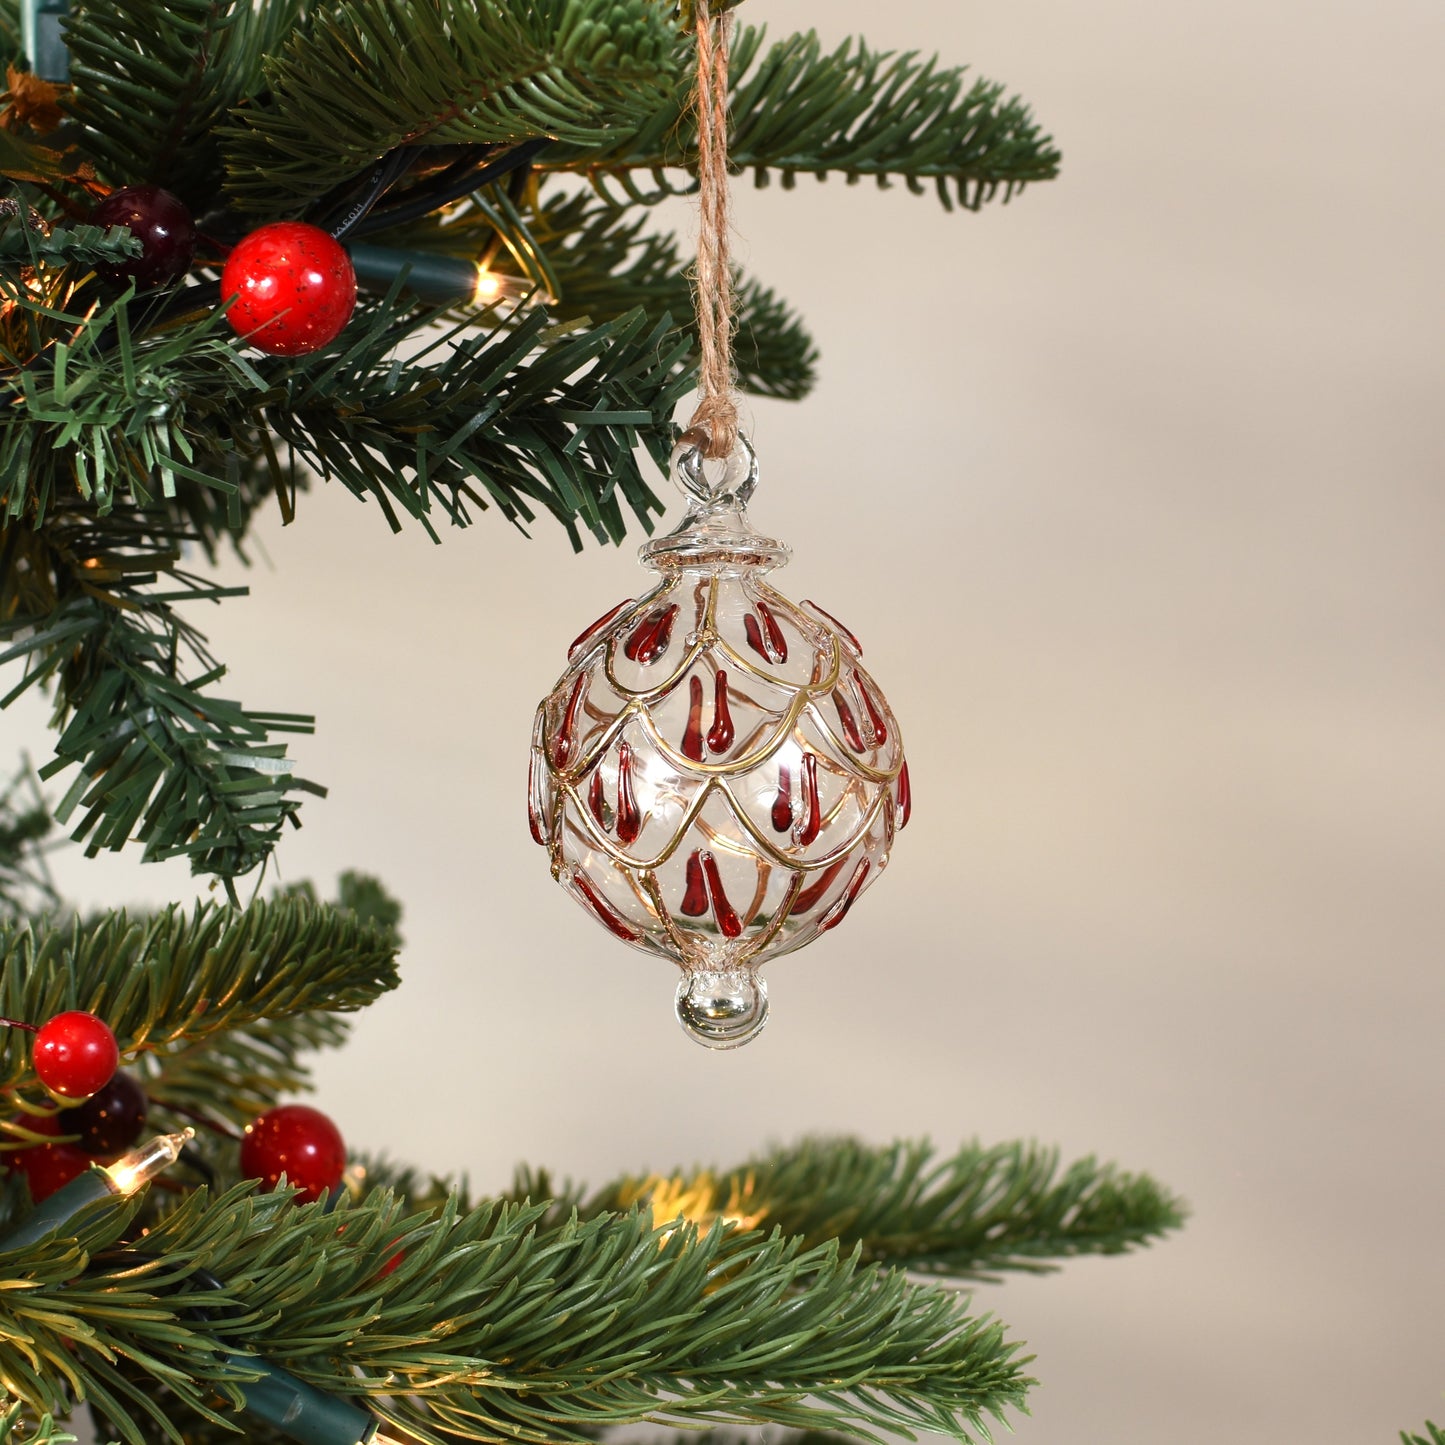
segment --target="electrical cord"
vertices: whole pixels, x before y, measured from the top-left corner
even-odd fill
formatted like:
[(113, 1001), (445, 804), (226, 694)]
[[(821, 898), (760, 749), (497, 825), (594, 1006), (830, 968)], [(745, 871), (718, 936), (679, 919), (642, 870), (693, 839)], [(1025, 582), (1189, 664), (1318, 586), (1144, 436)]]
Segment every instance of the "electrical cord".
[[(258, 1380), (237, 1382), (246, 1412), (290, 1436), (302, 1445), (398, 1445), (380, 1432), (381, 1420), (354, 1402), (322, 1391), (257, 1355), (228, 1356), (218, 1340), (217, 1347), (226, 1363), (238, 1358), (261, 1374)], [(96, 1265), (164, 1264), (164, 1257), (152, 1252), (126, 1247), (96, 1254), (93, 1261)], [(225, 1283), (207, 1269), (192, 1266), (174, 1285), (195, 1284), (206, 1290), (225, 1291)], [(185, 1319), (207, 1326), (212, 1323), (211, 1313), (201, 1305), (191, 1305), (180, 1312)]]
[[(416, 196), (400, 196), (394, 206), (374, 210), (354, 228), (354, 235), (361, 237), (413, 221), (525, 166), (550, 143), (547, 137), (537, 137), (521, 143), (494, 160), (476, 167), (468, 166), (441, 188), (440, 177), (418, 189)], [(448, 176), (458, 167), (449, 167), (440, 175)]]

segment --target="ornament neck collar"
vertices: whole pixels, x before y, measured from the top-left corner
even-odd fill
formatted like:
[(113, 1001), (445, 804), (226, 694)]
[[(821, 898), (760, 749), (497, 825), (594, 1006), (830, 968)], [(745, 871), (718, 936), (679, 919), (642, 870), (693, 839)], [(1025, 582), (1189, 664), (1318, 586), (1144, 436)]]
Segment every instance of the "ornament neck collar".
[(638, 553), (643, 564), (656, 571), (741, 569), (769, 570), (786, 564), (791, 554), (786, 544), (755, 532), (748, 519), (746, 505), (756, 486), (758, 471), (756, 455), (746, 437), (739, 433), (735, 447), (722, 464), (721, 474), (710, 478), (705, 471), (707, 436), (699, 428), (684, 432), (672, 454), (672, 474), (688, 500), (688, 511), (674, 531), (646, 543)]

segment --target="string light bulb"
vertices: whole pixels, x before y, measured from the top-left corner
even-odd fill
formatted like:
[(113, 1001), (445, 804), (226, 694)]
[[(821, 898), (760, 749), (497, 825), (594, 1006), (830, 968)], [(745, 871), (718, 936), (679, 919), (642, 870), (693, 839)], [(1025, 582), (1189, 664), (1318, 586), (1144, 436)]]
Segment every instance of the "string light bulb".
[(128, 1198), (177, 1161), (183, 1149), (195, 1135), (195, 1129), (188, 1127), (181, 1132), (156, 1136), (111, 1164), (100, 1169), (109, 1179), (116, 1193)]
[(505, 299), (518, 302), (531, 299), (546, 305), (552, 301), (530, 278), (495, 271), (470, 258), (357, 243), (347, 247), (359, 287), (373, 293), (387, 293), (400, 276), (405, 290), (423, 302), (437, 306), (491, 305)]
[(92, 1166), (37, 1205), (19, 1227), (0, 1240), (0, 1252), (32, 1247), (58, 1232), (86, 1207), (103, 1199), (129, 1197), (137, 1192), (177, 1160), (184, 1148), (195, 1135), (194, 1129), (188, 1127), (179, 1133), (159, 1135), (107, 1166)]
[(690, 1177), (649, 1175), (635, 1190), (624, 1193), (624, 1202), (645, 1201), (652, 1215), (655, 1227), (663, 1231), (663, 1243), (675, 1232), (668, 1227), (682, 1219), (704, 1232), (719, 1221), (729, 1228), (748, 1230), (757, 1228), (767, 1214), (754, 1197), (755, 1182), (751, 1174), (741, 1181), (730, 1180), (726, 1199), (722, 1196), (720, 1183), (709, 1170)]
[[(537, 288), (528, 278), (492, 271), (478, 264), (475, 268), (476, 277), (472, 300), (479, 305), (490, 305), (503, 298), (520, 301), (535, 295)], [(545, 304), (551, 301), (551, 297), (537, 296)]]

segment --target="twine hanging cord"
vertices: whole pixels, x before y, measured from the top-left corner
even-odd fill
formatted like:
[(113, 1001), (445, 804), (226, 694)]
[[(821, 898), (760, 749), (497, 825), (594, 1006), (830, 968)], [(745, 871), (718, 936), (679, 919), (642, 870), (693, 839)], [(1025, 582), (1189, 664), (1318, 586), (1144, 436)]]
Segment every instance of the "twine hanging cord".
[(729, 11), (715, 18), (710, 13), (710, 0), (695, 0), (694, 14), (697, 54), (696, 102), (698, 142), (699, 230), (694, 292), (700, 353), (699, 390), (702, 398), (689, 423), (688, 436), (706, 437), (703, 455), (716, 459), (730, 457), (737, 443), (738, 426), (733, 355), (734, 304), (730, 250), (728, 146), (727, 136), (729, 39), (733, 17)]

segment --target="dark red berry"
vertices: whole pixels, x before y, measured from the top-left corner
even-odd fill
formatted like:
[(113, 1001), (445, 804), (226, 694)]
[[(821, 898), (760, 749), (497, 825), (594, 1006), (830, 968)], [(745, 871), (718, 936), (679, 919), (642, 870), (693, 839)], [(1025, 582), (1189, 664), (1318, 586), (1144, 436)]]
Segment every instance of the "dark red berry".
[(118, 1066), (119, 1054), (115, 1038), (107, 1024), (95, 1015), (81, 1011), (70, 1011), (54, 1017), (38, 1030), (33, 1045), (33, 1065), (38, 1078), (53, 1094), (70, 1099), (86, 1099), (110, 1082)]
[(349, 321), (356, 299), (355, 275), (348, 252), (326, 232), (302, 222), (275, 222), (250, 233), (235, 246), (222, 271), (221, 296), (232, 301), (226, 315), (234, 331), (249, 344), (271, 354), (290, 356), (312, 352), (332, 341)]
[(175, 280), (187, 271), (195, 254), (196, 234), (190, 210), (175, 196), (156, 186), (146, 185), (116, 190), (92, 211), (91, 222), (102, 227), (125, 226), (142, 244), (141, 254), (113, 263), (97, 263), (96, 272), (104, 279), (120, 285), (133, 278), (139, 291), (151, 290)]
[(73, 1145), (62, 1143), (51, 1145), (39, 1145), (13, 1152), (5, 1156), (10, 1168), (26, 1176), (32, 1200), (39, 1203), (69, 1183), (91, 1166), (91, 1158)]
[(241, 1143), (240, 1160), (242, 1174), (261, 1181), (268, 1190), (276, 1187), (283, 1173), (290, 1184), (300, 1189), (304, 1200), (317, 1200), (339, 1184), (346, 1165), (345, 1145), (337, 1127), (323, 1112), (303, 1104), (282, 1105), (265, 1113), (247, 1127)]
[(78, 1134), (77, 1146), (93, 1157), (109, 1156), (125, 1150), (137, 1140), (144, 1126), (147, 1113), (147, 1098), (142, 1085), (131, 1075), (121, 1070), (110, 1082), (79, 1106), (67, 1112), (65, 1132)]

